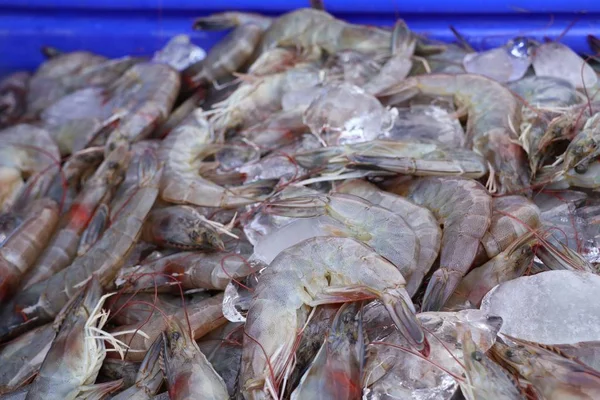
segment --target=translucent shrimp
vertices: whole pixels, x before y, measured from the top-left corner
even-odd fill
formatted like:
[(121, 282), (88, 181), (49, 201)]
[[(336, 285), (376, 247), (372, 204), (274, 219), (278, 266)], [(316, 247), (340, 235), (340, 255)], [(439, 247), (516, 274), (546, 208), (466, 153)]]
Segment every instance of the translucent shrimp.
[(189, 332), (180, 321), (172, 318), (167, 329), (162, 333), (165, 374), (168, 383), (170, 399), (176, 400), (200, 397), (212, 400), (225, 400), (230, 398), (223, 380), (214, 369), (194, 340), (190, 337)]
[(194, 22), (193, 28), (198, 30), (213, 31), (223, 30), (248, 24), (254, 24), (260, 26), (264, 30), (271, 26), (272, 18), (255, 13), (243, 12), (229, 11), (227, 12), (220, 12), (211, 14), (207, 16), (197, 18)]
[(461, 340), (464, 364), (467, 381), (461, 388), (463, 393), (467, 399), (472, 400), (498, 399), (499, 400), (525, 400), (526, 398), (520, 391), (517, 384), (512, 378), (507, 371), (490, 359), (484, 352), (479, 349), (477, 345), (473, 340), (472, 334), (469, 330), (465, 330), (461, 336)]
[(173, 206), (154, 210), (149, 214), (142, 231), (142, 240), (162, 246), (184, 250), (202, 250), (211, 251), (224, 249), (224, 245), (217, 227), (217, 223), (208, 220), (191, 206)]
[(50, 277), (70, 264), (76, 256), (80, 238), (92, 217), (97, 205), (107, 196), (111, 196), (117, 185), (121, 183), (124, 172), (130, 160), (130, 155), (127, 147), (121, 146), (108, 156), (86, 183), (84, 187), (73, 203), (68, 213), (62, 217), (57, 231), (50, 243), (42, 253), (24, 282), (24, 287), (29, 287)]
[(519, 128), (521, 120), (521, 111), (517, 100), (509, 90), (501, 84), (483, 76), (467, 74), (453, 75), (434, 74), (411, 77), (394, 87), (380, 94), (382, 96), (392, 96), (392, 101), (406, 100), (420, 94), (438, 96), (453, 96), (456, 103), (466, 109), (468, 114), (467, 131), (467, 145), (486, 159), (493, 169), (487, 186), (494, 192), (497, 180), (499, 193), (512, 192), (529, 186), (529, 174), (526, 154), (521, 146), (515, 143), (519, 136), (515, 130)]
[(54, 201), (47, 199), (41, 199), (33, 202), (25, 213), (23, 220), (4, 242), (0, 247), (0, 298), (0, 302), (5, 302), (19, 286), (21, 279), (30, 268), (48, 243), (53, 232), (58, 222), (59, 213), (58, 206)]
[(410, 274), (404, 276), (407, 282), (406, 289), (411, 296), (415, 294), (429, 270), (438, 256), (441, 244), (442, 231), (433, 213), (426, 208), (415, 204), (400, 196), (383, 191), (364, 180), (351, 180), (345, 182), (336, 188), (336, 192), (354, 195), (364, 199), (374, 204), (388, 209), (402, 217), (418, 237), (419, 245), (419, 250), (416, 267)]
[(501, 283), (521, 276), (532, 263), (534, 255), (533, 251), (533, 247), (538, 242), (532, 234), (527, 234), (516, 240), (506, 249), (491, 259), (483, 265), (474, 269), (465, 276), (460, 282), (446, 304), (447, 309), (468, 308), (475, 308), (479, 307), (483, 298), (492, 288)]
[(433, 141), (395, 141), (374, 140), (360, 143), (355, 143), (345, 146), (332, 146), (298, 153), (293, 156), (300, 166), (307, 168), (316, 168), (322, 166), (327, 166), (331, 169), (339, 169), (340, 165), (358, 169), (379, 170), (418, 176), (460, 176), (476, 178), (484, 176), (487, 172), (487, 167), (482, 157), (469, 150), (463, 149), (452, 149)]
[(46, 130), (27, 124), (18, 124), (0, 131), (0, 209), (6, 210), (12, 205), (24, 183), (28, 179), (35, 179), (40, 192), (43, 193), (48, 186), (58, 168), (58, 163), (60, 159), (58, 148)]
[(39, 282), (19, 292), (10, 303), (5, 306), (0, 316), (0, 340), (51, 320), (85, 282), (95, 275), (104, 287), (111, 285), (118, 271), (125, 261), (125, 257), (132, 247), (141, 231), (145, 219), (158, 195), (158, 187), (162, 169), (155, 154), (149, 151), (139, 172), (140, 177), (137, 189), (132, 195), (129, 201), (98, 242), (84, 255), (75, 259), (68, 267), (56, 273), (47, 279)]
[(92, 279), (64, 310), (64, 321), (60, 324), (60, 328), (52, 345), (40, 368), (38, 375), (29, 389), (26, 399), (75, 399), (81, 393), (86, 393), (91, 396), (97, 391), (103, 392), (103, 388), (93, 386), (106, 353), (102, 328), (109, 316), (101, 311), (105, 297), (102, 297), (102, 289), (97, 279)]
[(244, 186), (229, 188), (222, 187), (200, 176), (197, 171), (204, 157), (214, 153), (213, 136), (211, 126), (201, 115), (201, 111), (195, 111), (194, 116), (198, 126), (188, 125), (182, 125), (177, 128), (164, 140), (160, 151), (160, 155), (165, 164), (165, 171), (161, 186), (161, 195), (162, 199), (173, 203), (188, 204), (211, 207), (235, 207), (256, 202), (263, 200), (265, 195), (270, 193), (271, 188), (261, 182)]
[(600, 373), (575, 360), (564, 357), (534, 343), (509, 337), (510, 341), (515, 343), (514, 347), (500, 341), (496, 342), (492, 348), (492, 355), (510, 370), (516, 372), (532, 384), (535, 388), (545, 399), (554, 400), (569, 398), (588, 399), (594, 399), (600, 397)]
[(110, 134), (107, 141), (107, 152), (113, 151), (119, 144), (125, 143), (129, 144), (144, 139), (152, 130), (166, 119), (174, 104), (180, 88), (180, 77), (177, 71), (165, 64), (155, 63), (140, 63), (127, 70), (109, 89), (110, 99), (106, 105), (106, 109), (120, 116), (118, 125)]
[(158, 391), (162, 385), (164, 378), (160, 360), (164, 345), (162, 336), (159, 336), (148, 350), (141, 364), (137, 373), (135, 383), (130, 387), (112, 398), (114, 400), (151, 400)]
[[(406, 281), (416, 269), (420, 248), (419, 238), (409, 224), (399, 215), (388, 209), (375, 205), (354, 195), (337, 193), (333, 193), (328, 196), (318, 195), (298, 197), (269, 202), (267, 206), (267, 212), (292, 217), (313, 217), (325, 214), (331, 218), (322, 218), (318, 222), (324, 235), (330, 232), (330, 236), (352, 237), (370, 246), (373, 250), (396, 266)], [(289, 233), (294, 235), (294, 229)]]
[(330, 330), (322, 346), (304, 375), (298, 386), (291, 394), (291, 400), (324, 397), (334, 399), (359, 399), (361, 394), (360, 380), (365, 354), (365, 343), (360, 305), (355, 302), (343, 304), (335, 316)]
[(120, 271), (118, 281), (132, 281), (123, 288), (127, 291), (145, 290), (154, 292), (173, 291), (179, 293), (180, 286), (183, 290), (199, 289), (218, 290), (224, 290), (232, 278), (241, 278), (255, 272), (241, 254), (222, 252), (210, 254), (188, 252), (179, 252), (133, 267), (125, 267)]
[(423, 311), (439, 310), (454, 291), (461, 279), (469, 270), (476, 256), (479, 245), (491, 223), (492, 211), (492, 199), (483, 186), (476, 181), (458, 178), (420, 178), (401, 186), (393, 188), (394, 192), (406, 196), (410, 201), (430, 209), (443, 227), (442, 241), (440, 259), (440, 268), (435, 271), (427, 287), (422, 306)]
[(240, 378), (242, 393), (248, 398), (262, 398), (270, 393), (275, 396), (279, 383), (288, 373), (289, 365), (293, 352), (296, 333), (304, 323), (298, 311), (306, 306), (314, 307), (320, 304), (343, 302), (353, 299), (378, 297), (383, 301), (395, 324), (413, 347), (425, 354), (429, 354), (429, 346), (415, 317), (411, 300), (404, 288), (404, 280), (396, 268), (365, 245), (351, 238), (318, 237), (306, 240), (282, 252), (263, 273), (256, 288), (246, 321)]

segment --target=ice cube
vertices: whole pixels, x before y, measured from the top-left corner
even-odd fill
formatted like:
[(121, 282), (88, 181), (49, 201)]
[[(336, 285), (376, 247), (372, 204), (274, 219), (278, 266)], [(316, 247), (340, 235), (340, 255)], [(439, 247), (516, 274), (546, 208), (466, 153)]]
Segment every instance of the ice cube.
[(481, 309), (485, 314), (501, 316), (504, 322), (499, 332), (522, 339), (547, 344), (566, 344), (579, 342), (600, 340), (600, 304), (596, 299), (600, 289), (600, 276), (586, 272), (562, 271), (543, 272), (533, 276), (521, 277), (504, 283), (491, 290), (483, 299)]

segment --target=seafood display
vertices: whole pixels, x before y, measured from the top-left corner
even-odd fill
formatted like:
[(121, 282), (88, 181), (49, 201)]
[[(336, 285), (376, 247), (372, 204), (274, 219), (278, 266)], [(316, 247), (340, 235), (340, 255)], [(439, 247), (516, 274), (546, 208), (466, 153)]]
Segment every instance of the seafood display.
[[(229, 32), (211, 49), (202, 49), (183, 33), (149, 57), (109, 58), (83, 50), (68, 52), (46, 47), (46, 60), (34, 71), (15, 71), (0, 80), (0, 399), (113, 399), (380, 400), (600, 399), (600, 224), (600, 63), (559, 43), (518, 36), (499, 47), (475, 52), (453, 27), (459, 43), (440, 43), (417, 33), (401, 18), (390, 28), (349, 23), (328, 13), (321, 1), (311, 1), (312, 6), (277, 16), (231, 11), (201, 16), (188, 29)], [(600, 49), (597, 37), (590, 35), (590, 47)]]

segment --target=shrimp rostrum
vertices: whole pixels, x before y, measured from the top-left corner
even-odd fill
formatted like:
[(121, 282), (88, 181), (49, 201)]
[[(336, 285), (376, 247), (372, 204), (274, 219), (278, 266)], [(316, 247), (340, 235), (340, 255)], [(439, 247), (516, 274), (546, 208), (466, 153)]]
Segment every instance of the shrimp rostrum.
[(247, 317), (243, 347), (240, 381), (242, 393), (249, 399), (262, 398), (271, 396), (276, 397), (277, 388), (289, 372), (297, 332), (304, 324), (301, 311), (306, 307), (315, 307), (321, 304), (340, 303), (360, 299), (379, 298), (384, 304), (396, 326), (414, 348), (426, 355), (429, 351), (429, 345), (414, 314), (414, 307), (404, 287), (405, 281), (396, 267), (363, 244), (353, 239), (333, 237), (316, 237), (304, 241), (281, 252), (264, 272), (256, 288)]

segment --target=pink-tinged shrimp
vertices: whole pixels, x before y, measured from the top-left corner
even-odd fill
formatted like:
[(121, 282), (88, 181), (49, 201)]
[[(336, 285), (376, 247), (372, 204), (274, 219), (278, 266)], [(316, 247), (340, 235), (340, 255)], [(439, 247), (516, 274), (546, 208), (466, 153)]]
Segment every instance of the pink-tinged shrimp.
[(345, 303), (338, 311), (322, 346), (291, 396), (292, 400), (300, 399), (321, 398), (356, 400), (361, 398), (361, 375), (365, 354), (365, 340), (362, 323), (362, 316), (359, 303)]
[(27, 72), (21, 71), (9, 75), (0, 81), (0, 128), (13, 124), (22, 116), (26, 109), (26, 98), (31, 74)]
[(308, 127), (303, 123), (303, 111), (300, 107), (296, 109), (288, 110), (273, 114), (267, 119), (240, 132), (241, 136), (260, 148), (261, 152), (265, 153), (291, 143), (300, 137), (300, 135), (309, 131)]
[(10, 342), (5, 344), (0, 352), (0, 362), (2, 366), (0, 369), (0, 394), (5, 394), (13, 391), (21, 387), (31, 380), (37, 373), (56, 335), (56, 330), (53, 324), (46, 324), (22, 335)]
[(0, 246), (0, 302), (4, 302), (9, 299), (19, 286), (22, 277), (31, 267), (49, 241), (58, 221), (59, 215), (58, 205), (54, 201), (47, 199), (39, 199), (29, 205), (21, 223)]
[(161, 354), (163, 350), (163, 339), (160, 335), (148, 350), (141, 364), (137, 373), (135, 383), (130, 387), (112, 398), (114, 400), (151, 400), (163, 384), (164, 376), (161, 366)]
[(306, 316), (299, 310), (306, 306), (313, 307), (323, 304), (337, 303), (369, 298), (378, 298), (382, 300), (395, 325), (413, 348), (428, 356), (430, 348), (414, 315), (414, 307), (404, 287), (406, 281), (394, 266), (365, 245), (353, 239), (333, 237), (316, 237), (304, 241), (281, 252), (263, 273), (255, 290), (246, 321), (240, 377), (241, 392), (249, 399), (262, 398), (270, 393), (275, 397), (280, 383), (289, 373), (289, 362), (293, 356), (297, 332), (304, 325)]
[(218, 185), (202, 177), (198, 172), (203, 158), (214, 153), (213, 133), (210, 124), (201, 115), (201, 111), (194, 111), (196, 124), (188, 124), (180, 126), (170, 133), (164, 141), (160, 150), (161, 159), (165, 162), (165, 171), (161, 185), (161, 195), (162, 199), (170, 202), (182, 204), (191, 204), (210, 207), (234, 207), (249, 204), (263, 200), (265, 195), (270, 193), (271, 187), (261, 182), (238, 187), (226, 188)]
[(220, 252), (209, 254), (190, 252), (179, 252), (133, 267), (126, 267), (121, 270), (118, 279), (128, 281), (125, 288), (126, 291), (136, 291), (141, 290), (150, 291), (169, 292), (194, 289), (223, 290), (231, 280), (244, 277), (255, 271), (242, 256), (235, 253)]
[(400, 196), (381, 190), (374, 185), (363, 180), (351, 180), (345, 182), (336, 188), (335, 192), (351, 194), (362, 198), (378, 206), (388, 209), (402, 217), (412, 229), (419, 239), (419, 250), (416, 267), (410, 274), (404, 276), (407, 281), (406, 291), (412, 296), (415, 294), (429, 270), (438, 256), (441, 244), (442, 231), (433, 213), (425, 207), (419, 206)]
[(440, 310), (453, 292), (462, 278), (469, 270), (475, 259), (479, 245), (491, 224), (492, 210), (492, 198), (481, 184), (473, 180), (457, 178), (421, 178), (391, 189), (396, 193), (407, 196), (410, 201), (430, 209), (443, 227), (440, 261), (440, 268), (436, 270), (428, 284), (422, 307), (423, 311), (431, 311)]
[(162, 168), (155, 153), (148, 151), (145, 155), (144, 167), (139, 170), (140, 177), (137, 189), (100, 240), (84, 255), (76, 259), (66, 268), (46, 279), (20, 291), (2, 311), (0, 318), (0, 340), (4, 340), (15, 334), (29, 329), (52, 319), (85, 282), (94, 275), (105, 288), (112, 284), (118, 271), (122, 266), (128, 253), (139, 236), (145, 219), (157, 197)]
[(9, 209), (27, 179), (34, 179), (40, 193), (44, 193), (58, 168), (59, 153), (58, 148), (46, 130), (27, 124), (18, 124), (0, 131), (0, 209)]
[(111, 133), (107, 141), (107, 151), (109, 152), (115, 149), (119, 143), (132, 143), (144, 139), (155, 128), (167, 118), (174, 104), (180, 88), (180, 77), (178, 72), (166, 64), (154, 63), (140, 63), (127, 70), (113, 85), (110, 89), (110, 99), (106, 105), (107, 109), (116, 112), (120, 110), (127, 110), (125, 114), (120, 116), (119, 124)]
[(166, 379), (168, 384), (170, 400), (180, 400), (196, 398), (201, 398), (209, 400), (226, 400), (230, 398), (224, 381), (217, 373), (205, 356), (200, 350), (194, 339), (190, 335), (190, 331), (187, 326), (183, 324), (180, 319), (172, 318), (168, 322), (167, 329), (162, 333), (164, 365)]
[(172, 314), (164, 315), (159, 312), (153, 314), (143, 321), (128, 325), (119, 326), (111, 330), (110, 333), (129, 346), (132, 351), (126, 352), (125, 359), (133, 361), (141, 361), (147, 350), (158, 336), (168, 327), (168, 317), (176, 318), (183, 321), (189, 321), (192, 336), (197, 340), (209, 332), (227, 322), (222, 312), (223, 295), (222, 293), (210, 298), (191, 304), (187, 304), (185, 308), (181, 308)]
[(519, 129), (521, 120), (521, 108), (515, 96), (502, 84), (480, 75), (462, 74), (457, 75), (433, 74), (410, 77), (397, 85), (379, 94), (379, 96), (392, 96), (392, 101), (408, 100), (418, 94), (437, 96), (453, 96), (455, 103), (466, 109), (468, 114), (467, 131), (467, 145), (486, 159), (494, 170), (490, 174), (488, 186), (493, 192), (496, 187), (499, 193), (513, 192), (529, 186), (529, 174), (526, 153), (518, 143), (519, 134), (514, 129)]
[(88, 224), (88, 225), (82, 234), (77, 249), (77, 256), (81, 256), (87, 252), (100, 238), (110, 223), (110, 212), (109, 207), (104, 201), (97, 207)]
[(96, 208), (105, 196), (111, 196), (117, 186), (122, 180), (124, 172), (130, 160), (130, 156), (127, 147), (121, 146), (111, 153), (98, 168), (94, 174), (86, 183), (84, 187), (73, 203), (68, 213), (62, 218), (57, 231), (50, 243), (38, 260), (23, 284), (25, 288), (47, 279), (70, 264), (76, 256), (80, 238), (91, 219)]

